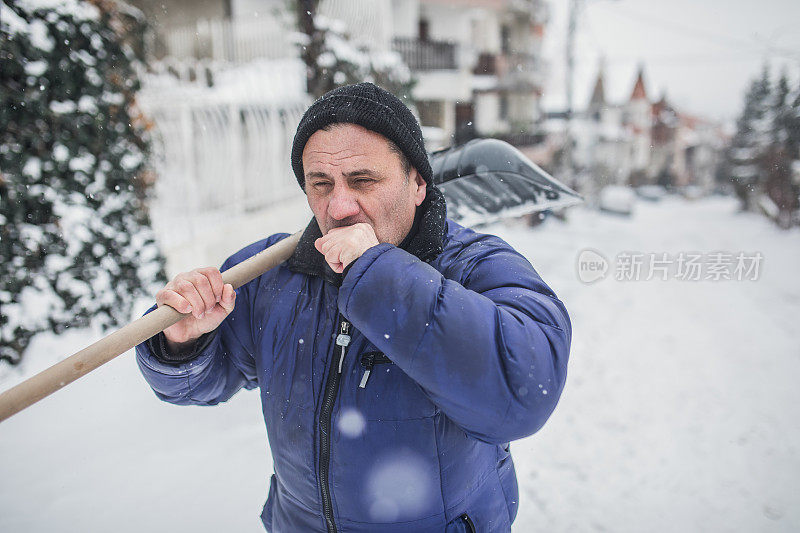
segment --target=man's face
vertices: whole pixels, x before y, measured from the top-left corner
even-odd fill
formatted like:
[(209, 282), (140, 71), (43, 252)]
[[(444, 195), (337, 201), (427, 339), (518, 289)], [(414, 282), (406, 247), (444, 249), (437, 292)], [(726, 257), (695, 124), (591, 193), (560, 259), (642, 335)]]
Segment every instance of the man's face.
[(324, 235), (334, 228), (363, 222), (371, 225), (379, 241), (399, 245), (412, 227), (416, 207), (422, 203), (426, 194), (426, 183), (414, 168), (407, 177), (399, 155), (391, 150), (388, 140), (379, 134), (357, 125), (346, 123), (333, 125), (328, 131), (318, 130), (309, 139), (304, 148), (302, 158), (305, 177), (305, 188), (309, 204)]

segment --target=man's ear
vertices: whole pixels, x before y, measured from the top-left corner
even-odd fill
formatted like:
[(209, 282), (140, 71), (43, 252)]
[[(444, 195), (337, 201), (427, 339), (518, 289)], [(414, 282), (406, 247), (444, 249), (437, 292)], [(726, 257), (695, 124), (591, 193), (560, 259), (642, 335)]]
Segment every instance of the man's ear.
[(412, 168), (412, 172), (414, 177), (414, 181), (416, 188), (414, 195), (415, 205), (418, 206), (423, 202), (426, 196), (427, 192), (427, 183), (417, 171), (417, 170)]

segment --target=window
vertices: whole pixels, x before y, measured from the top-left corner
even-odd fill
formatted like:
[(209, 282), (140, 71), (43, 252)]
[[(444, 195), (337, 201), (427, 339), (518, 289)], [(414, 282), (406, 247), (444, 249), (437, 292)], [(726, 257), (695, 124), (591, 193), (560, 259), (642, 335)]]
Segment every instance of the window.
[(422, 126), (442, 127), (443, 117), (443, 102), (439, 101), (418, 101), (416, 105), (419, 113), (421, 127)]

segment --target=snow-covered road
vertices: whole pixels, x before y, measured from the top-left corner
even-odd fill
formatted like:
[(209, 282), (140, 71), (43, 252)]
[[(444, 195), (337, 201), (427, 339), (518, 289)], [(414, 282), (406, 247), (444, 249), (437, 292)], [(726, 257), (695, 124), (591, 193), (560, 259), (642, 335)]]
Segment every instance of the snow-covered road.
[[(734, 200), (716, 198), (696, 202), (668, 199), (657, 204), (639, 204), (633, 218), (627, 219), (583, 209), (572, 210), (568, 223), (550, 219), (536, 229), (510, 225), (489, 227), (525, 254), (568, 307), (573, 321), (574, 338), (566, 390), (552, 418), (538, 434), (512, 444), (520, 485), (520, 510), (513, 531), (795, 531), (800, 529), (800, 514), (795, 495), (800, 493), (800, 371), (800, 284), (795, 273), (800, 262), (800, 231), (781, 232), (760, 216), (737, 214)], [(0, 425), (0, 531), (69, 531), (164, 532), (261, 531), (258, 515), (265, 498), (271, 465), (257, 392), (242, 392), (227, 404), (212, 409), (176, 407), (157, 401), (139, 375), (133, 357), (127, 354)], [(762, 252), (763, 260), (758, 281), (617, 281), (614, 271), (592, 285), (580, 282), (575, 269), (579, 251), (590, 247), (612, 261), (621, 252), (664, 253)], [(84, 331), (35, 341), (21, 370), (0, 369), (1, 390), (92, 341), (97, 335)]]

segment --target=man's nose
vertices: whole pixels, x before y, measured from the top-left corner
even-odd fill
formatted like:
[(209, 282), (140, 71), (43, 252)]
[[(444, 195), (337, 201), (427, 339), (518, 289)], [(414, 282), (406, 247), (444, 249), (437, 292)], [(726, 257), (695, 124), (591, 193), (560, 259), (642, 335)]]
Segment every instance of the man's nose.
[(329, 214), (333, 219), (342, 220), (359, 214), (360, 207), (353, 193), (345, 186), (337, 185), (334, 190), (329, 202), (328, 208)]

